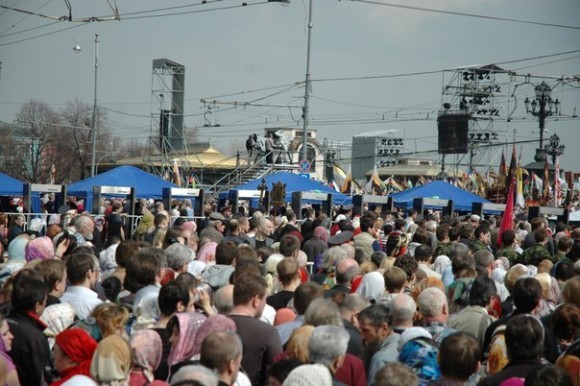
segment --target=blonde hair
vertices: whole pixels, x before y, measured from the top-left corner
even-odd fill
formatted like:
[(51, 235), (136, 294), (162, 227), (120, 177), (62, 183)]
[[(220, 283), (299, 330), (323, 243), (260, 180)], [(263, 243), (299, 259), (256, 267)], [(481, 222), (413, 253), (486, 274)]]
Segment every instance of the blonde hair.
[(91, 315), (95, 320), (98, 327), (101, 332), (103, 338), (115, 334), (119, 334), (119, 330), (123, 330), (128, 320), (129, 314), (128, 310), (123, 306), (113, 303), (103, 303), (95, 308), (92, 312)]
[(396, 260), (396, 258), (394, 257), (390, 256), (383, 259), (379, 268), (380, 269), (385, 271), (393, 267)]

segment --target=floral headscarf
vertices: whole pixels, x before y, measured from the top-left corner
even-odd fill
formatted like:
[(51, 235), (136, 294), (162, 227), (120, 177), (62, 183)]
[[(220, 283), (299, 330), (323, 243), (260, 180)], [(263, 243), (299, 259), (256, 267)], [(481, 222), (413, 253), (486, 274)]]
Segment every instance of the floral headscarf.
[(148, 381), (149, 382), (153, 382), (154, 378), (153, 372), (157, 369), (161, 361), (162, 355), (162, 340), (158, 333), (152, 330), (147, 329), (137, 331), (132, 335), (129, 342), (132, 352), (133, 364), (143, 369), (143, 374)]
[(170, 367), (173, 365), (189, 359), (194, 355), (194, 341), (198, 330), (206, 319), (204, 315), (197, 313), (178, 313), (173, 316), (177, 319), (179, 330), (179, 336), (176, 342), (172, 346), (168, 359), (168, 363)]

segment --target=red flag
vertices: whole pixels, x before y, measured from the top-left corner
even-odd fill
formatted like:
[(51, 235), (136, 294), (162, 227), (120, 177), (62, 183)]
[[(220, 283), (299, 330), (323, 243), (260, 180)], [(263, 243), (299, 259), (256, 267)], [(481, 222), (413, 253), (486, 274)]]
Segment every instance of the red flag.
[(509, 188), (505, 210), (502, 218), (502, 222), (500, 228), (498, 232), (498, 246), (501, 247), (501, 236), (504, 231), (513, 229), (514, 215), (514, 192), (516, 188), (516, 180), (514, 179), (509, 187)]

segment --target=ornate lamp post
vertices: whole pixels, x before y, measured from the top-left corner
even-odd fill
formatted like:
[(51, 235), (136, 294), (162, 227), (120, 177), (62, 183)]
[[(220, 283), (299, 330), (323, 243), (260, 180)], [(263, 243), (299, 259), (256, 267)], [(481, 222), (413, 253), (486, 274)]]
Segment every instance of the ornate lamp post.
[(546, 154), (543, 144), (545, 125), (545, 119), (550, 116), (559, 114), (560, 108), (560, 103), (558, 99), (552, 101), (551, 94), (552, 89), (546, 82), (542, 81), (540, 84), (535, 86), (535, 91), (536, 97), (531, 102), (527, 96), (524, 102), (527, 113), (532, 115), (538, 117), (540, 133), (539, 143), (539, 147), (536, 151), (535, 159), (539, 162), (545, 160)]
[(565, 149), (565, 145), (564, 144), (560, 144), (560, 139), (558, 135), (554, 133), (548, 140), (548, 144), (546, 144), (545, 149), (546, 153), (551, 156), (552, 160), (552, 164), (555, 165), (556, 163), (556, 158), (564, 154)]

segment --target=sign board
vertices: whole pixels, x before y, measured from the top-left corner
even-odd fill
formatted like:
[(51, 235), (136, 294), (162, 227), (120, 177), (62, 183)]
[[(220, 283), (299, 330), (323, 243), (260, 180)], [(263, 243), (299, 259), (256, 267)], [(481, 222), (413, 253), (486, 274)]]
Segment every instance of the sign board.
[(299, 169), (301, 173), (306, 173), (310, 172), (311, 166), (310, 160), (304, 159), (299, 162)]
[(363, 195), (363, 202), (367, 203), (376, 204), (387, 204), (389, 200), (389, 197), (387, 196), (366, 195), (365, 195)]
[(30, 187), (30, 191), (36, 192), (51, 193), (61, 193), (62, 189), (62, 185), (44, 184), (31, 184)]
[(496, 211), (501, 212), (505, 211), (506, 204), (485, 203), (483, 203), (483, 210), (486, 211)]
[(125, 187), (105, 186), (101, 186), (101, 191), (100, 189), (101, 194), (112, 194), (127, 195), (131, 194), (131, 187)]
[(200, 189), (196, 189), (178, 188), (171, 188), (171, 195), (173, 196), (188, 197), (198, 197), (200, 192)]
[(303, 192), (302, 195), (302, 199), (311, 200), (318, 200), (323, 201), (328, 199), (328, 193), (323, 193), (307, 192)]
[(432, 206), (443, 207), (448, 205), (449, 201), (449, 200), (444, 199), (424, 198), (423, 200), (423, 204), (426, 206)]
[(261, 195), (261, 191), (257, 190), (238, 190), (238, 197), (241, 198), (254, 198), (259, 199)]

